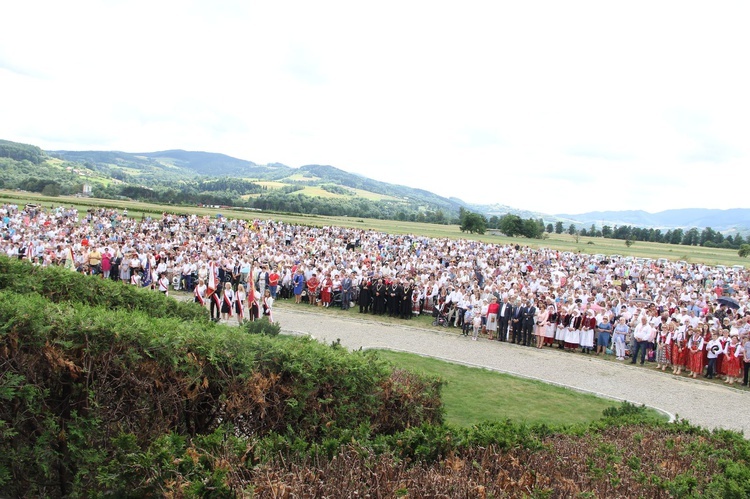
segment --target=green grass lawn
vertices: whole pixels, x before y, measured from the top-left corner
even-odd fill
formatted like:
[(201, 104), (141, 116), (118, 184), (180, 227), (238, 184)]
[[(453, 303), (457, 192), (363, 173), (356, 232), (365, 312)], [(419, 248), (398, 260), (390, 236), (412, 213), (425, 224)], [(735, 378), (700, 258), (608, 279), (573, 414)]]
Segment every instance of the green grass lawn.
[[(407, 353), (384, 350), (377, 350), (380, 357), (398, 366), (417, 372), (438, 376), (447, 382), (443, 389), (442, 397), (446, 412), (446, 422), (463, 426), (469, 426), (488, 420), (510, 420), (555, 425), (585, 423), (600, 419), (605, 408), (621, 405), (618, 402), (536, 381), (512, 376), (485, 369), (471, 367)], [(667, 416), (652, 410), (653, 418), (668, 420)]]

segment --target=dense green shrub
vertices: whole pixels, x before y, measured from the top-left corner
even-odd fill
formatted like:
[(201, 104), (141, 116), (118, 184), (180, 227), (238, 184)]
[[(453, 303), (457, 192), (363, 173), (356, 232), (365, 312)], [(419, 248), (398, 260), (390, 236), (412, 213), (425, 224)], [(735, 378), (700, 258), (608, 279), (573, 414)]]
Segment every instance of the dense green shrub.
[(139, 310), (94, 307), (78, 302), (53, 302), (35, 293), (20, 294), (7, 290), (0, 291), (0, 487), (15, 495), (64, 495), (93, 486), (98, 468), (114, 454), (112, 438), (120, 434), (135, 435), (137, 445), (143, 449), (170, 432), (188, 438), (211, 434), (222, 424), (230, 426), (237, 437), (257, 437), (273, 433), (314, 443), (335, 442), (364, 425), (374, 434), (399, 431), (410, 426), (442, 421), (438, 382), (395, 372), (372, 354), (331, 347), (306, 338), (275, 338), (205, 321), (190, 322), (176, 318), (157, 318)]
[(145, 289), (71, 271), (61, 267), (48, 267), (34, 266), (25, 261), (0, 256), (0, 289), (6, 289), (20, 294), (37, 293), (54, 302), (70, 302), (105, 307), (114, 310), (137, 310), (154, 317), (173, 317), (191, 321), (208, 321), (208, 315), (206, 309), (189, 302), (180, 302), (158, 293)]
[(277, 323), (273, 323), (264, 318), (258, 320), (245, 322), (243, 325), (245, 331), (250, 334), (260, 334), (270, 336), (277, 336), (280, 332), (280, 325)]

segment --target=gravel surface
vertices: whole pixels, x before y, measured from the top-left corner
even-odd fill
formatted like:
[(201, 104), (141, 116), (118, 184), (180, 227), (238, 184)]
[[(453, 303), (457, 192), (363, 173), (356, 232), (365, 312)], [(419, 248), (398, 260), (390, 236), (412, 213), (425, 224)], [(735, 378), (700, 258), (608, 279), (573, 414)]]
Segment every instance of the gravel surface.
[(739, 388), (665, 373), (656, 370), (653, 363), (646, 362), (645, 366), (607, 360), (579, 353), (560, 352), (555, 348), (538, 349), (483, 339), (476, 341), (460, 335), (457, 329), (435, 330), (412, 326), (406, 323), (384, 324), (351, 310), (349, 318), (293, 306), (275, 307), (274, 314), (284, 333), (311, 335), (320, 341), (328, 344), (339, 339), (342, 345), (353, 350), (359, 349), (380, 348), (409, 352), (540, 380), (618, 400), (625, 400), (639, 405), (644, 404), (703, 427), (733, 429), (750, 436), (750, 390)]

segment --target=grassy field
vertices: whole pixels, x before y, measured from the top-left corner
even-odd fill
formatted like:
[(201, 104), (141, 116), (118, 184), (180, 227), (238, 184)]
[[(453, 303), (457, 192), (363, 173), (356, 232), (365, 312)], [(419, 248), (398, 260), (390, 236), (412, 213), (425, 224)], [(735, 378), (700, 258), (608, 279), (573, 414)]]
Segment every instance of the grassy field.
[[(488, 370), (451, 363), (408, 353), (380, 350), (378, 355), (396, 365), (416, 372), (439, 376), (448, 382), (443, 389), (442, 397), (446, 411), (446, 422), (467, 427), (488, 420), (501, 420), (508, 419), (530, 423), (545, 423), (551, 425), (585, 423), (601, 418), (603, 410), (619, 403), (614, 401), (532, 380), (512, 376)], [(667, 416), (652, 410), (653, 418), (667, 420)]]
[[(295, 192), (309, 196), (317, 196), (325, 198), (349, 198), (353, 196), (333, 193), (316, 186), (303, 186), (302, 190)], [(382, 195), (359, 189), (347, 187), (345, 188), (354, 195), (354, 196), (373, 201), (388, 200), (397, 201), (398, 199), (392, 196)], [(276, 181), (261, 181), (253, 179), (247, 179), (259, 185), (272, 189), (277, 189), (288, 186), (288, 184)], [(242, 196), (243, 200), (259, 196), (256, 194)]]
[(214, 216), (219, 213), (229, 217), (249, 219), (271, 219), (293, 224), (320, 226), (338, 226), (379, 231), (395, 234), (407, 234), (438, 238), (468, 238), (498, 244), (517, 244), (534, 248), (544, 247), (565, 251), (610, 255), (614, 254), (653, 258), (667, 258), (674, 261), (682, 260), (692, 263), (704, 263), (712, 265), (747, 265), (747, 259), (739, 257), (736, 250), (642, 242), (635, 242), (629, 249), (622, 240), (599, 238), (579, 237), (577, 243), (575, 237), (567, 234), (548, 234), (546, 239), (533, 240), (522, 238), (511, 238), (493, 234), (471, 235), (462, 233), (457, 225), (441, 225), (402, 221), (267, 212), (222, 208), (218, 209), (187, 206), (174, 206), (128, 201), (60, 196), (52, 197), (27, 192), (0, 190), (0, 202), (23, 204), (30, 202), (47, 206), (72, 205), (84, 210), (90, 207), (127, 208), (131, 216), (158, 215), (165, 211), (176, 213), (185, 213)]

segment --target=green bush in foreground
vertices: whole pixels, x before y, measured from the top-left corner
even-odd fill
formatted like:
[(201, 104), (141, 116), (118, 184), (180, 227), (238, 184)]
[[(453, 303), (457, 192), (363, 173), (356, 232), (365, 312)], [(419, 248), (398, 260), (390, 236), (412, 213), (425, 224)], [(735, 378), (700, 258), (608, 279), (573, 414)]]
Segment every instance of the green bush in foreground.
[(221, 425), (227, 425), (237, 437), (256, 438), (272, 434), (312, 443), (335, 442), (364, 426), (373, 434), (390, 433), (427, 422), (440, 423), (442, 416), (438, 382), (396, 372), (370, 354), (325, 346), (309, 339), (276, 339), (205, 321), (189, 322), (175, 318), (156, 318), (138, 310), (103, 308), (68, 302), (55, 303), (37, 294), (21, 294), (0, 290), (0, 489), (15, 495), (67, 495), (97, 487), (99, 468), (115, 455), (114, 437), (129, 434), (143, 450), (169, 433), (192, 439), (215, 432)]
[(313, 445), (300, 439), (271, 435), (257, 439), (237, 438), (230, 428), (221, 428), (210, 434), (188, 439), (175, 435), (162, 436), (141, 452), (131, 436), (118, 436), (114, 460), (100, 470), (98, 488), (116, 496), (176, 495), (200, 497), (208, 493), (231, 496), (253, 494), (257, 497), (390, 497), (398, 496), (435, 497), (686, 497), (745, 498), (750, 494), (750, 469), (747, 458), (750, 445), (739, 433), (721, 431), (709, 432), (680, 421), (676, 424), (650, 421), (643, 409), (625, 405), (615, 409), (597, 424), (571, 428), (518, 424), (511, 421), (489, 422), (470, 428), (428, 424), (403, 430), (392, 435), (367, 437), (362, 433)]
[(208, 321), (208, 315), (206, 309), (189, 302), (179, 302), (159, 293), (129, 285), (79, 273), (60, 267), (46, 267), (34, 266), (27, 262), (1, 256), (0, 261), (0, 288), (22, 294), (36, 293), (56, 303), (67, 302), (103, 307), (113, 310), (137, 310), (153, 317), (172, 317), (190, 321)]
[(258, 320), (246, 322), (242, 325), (245, 331), (250, 334), (259, 334), (269, 336), (277, 336), (280, 332), (280, 325), (277, 323), (273, 323), (264, 318)]

